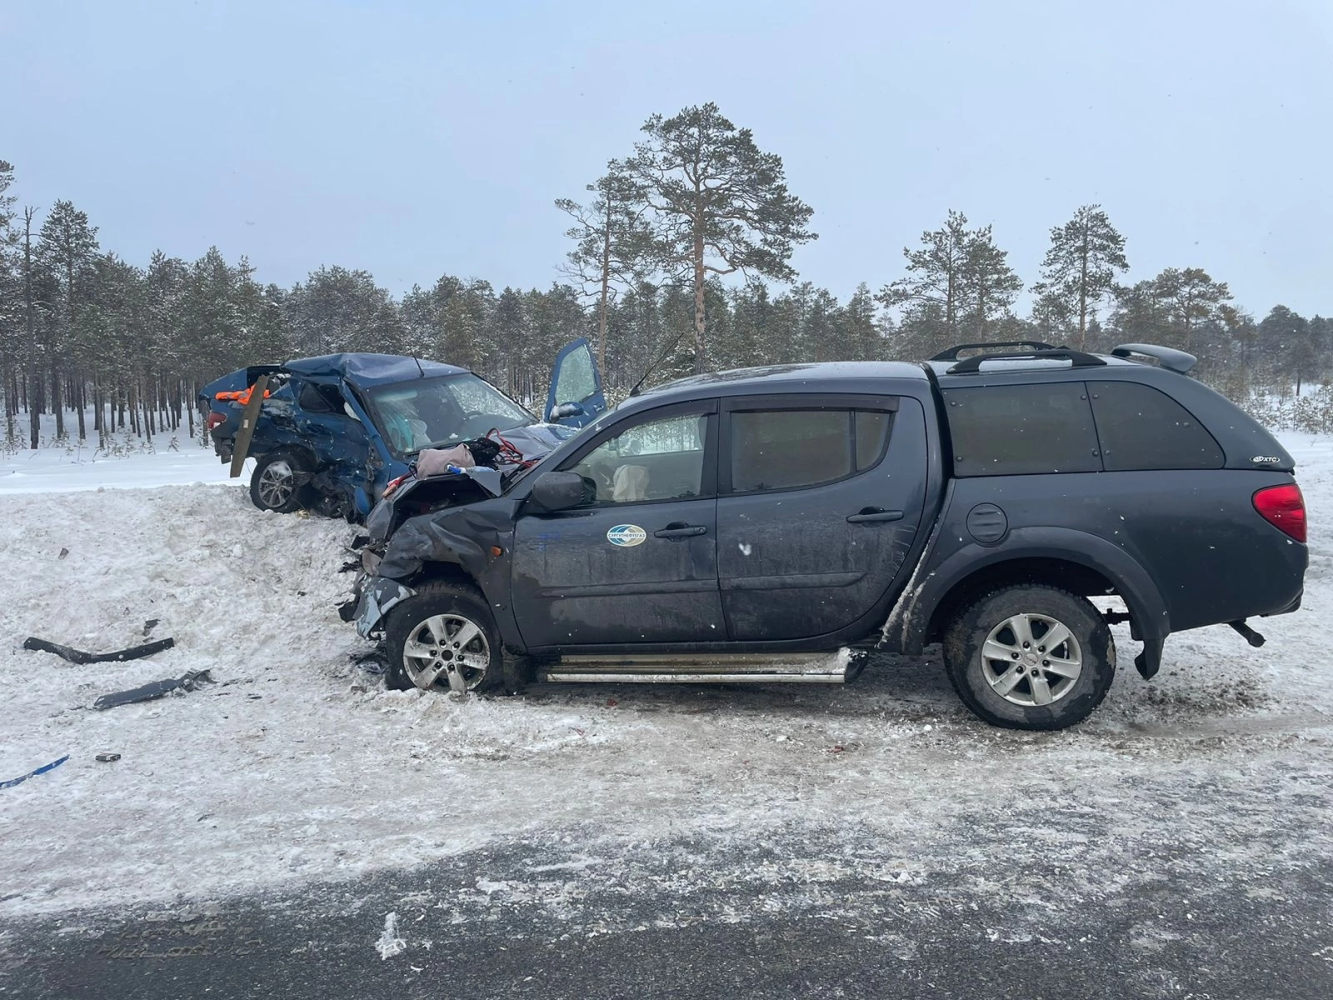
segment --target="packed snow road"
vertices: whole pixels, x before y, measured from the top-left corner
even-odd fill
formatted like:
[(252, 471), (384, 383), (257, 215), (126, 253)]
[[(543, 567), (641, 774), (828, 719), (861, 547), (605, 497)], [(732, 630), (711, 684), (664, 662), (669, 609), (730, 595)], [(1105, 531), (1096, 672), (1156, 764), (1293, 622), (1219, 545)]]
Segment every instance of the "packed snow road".
[[(1323, 996), (1332, 980), (1333, 704), (1328, 665), (1333, 578), (1333, 443), (1290, 438), (1313, 527), (1305, 607), (1294, 615), (1253, 623), (1269, 640), (1257, 651), (1224, 627), (1172, 636), (1161, 675), (1150, 684), (1124, 668), (1103, 707), (1078, 729), (1045, 735), (994, 730), (977, 721), (957, 702), (934, 657), (877, 660), (849, 688), (550, 688), (518, 698), (467, 699), (389, 692), (354, 660), (370, 649), (337, 617), (348, 528), (338, 522), (257, 513), (241, 490), (221, 485), (0, 497), (0, 782), (67, 755), (66, 763), (0, 793), (0, 987), (29, 961), (23, 929), (55, 926), (92, 940), (107, 932), (113, 915), (233, 913), (267, 898), (347, 924), (342, 941), (380, 964), (387, 912), (404, 921), (384, 965), (440, 970), (455, 943), (503, 933), (540, 943), (714, 930), (723, 942), (747, 927), (840, 928), (844, 939), (906, 969), (951, 945), (999, 956), (1007, 949), (1121, 955), (1141, 995), (1196, 996), (1200, 962), (1222, 966), (1227, 921), (1249, 915), (1230, 954), (1277, 962)], [(134, 645), (150, 637), (175, 637), (175, 648), (132, 663), (79, 666), (21, 647), (29, 634), (94, 651)], [(206, 668), (216, 683), (182, 696), (100, 712), (89, 707), (98, 695)], [(1135, 648), (1124, 628), (1115, 629), (1124, 665)]]

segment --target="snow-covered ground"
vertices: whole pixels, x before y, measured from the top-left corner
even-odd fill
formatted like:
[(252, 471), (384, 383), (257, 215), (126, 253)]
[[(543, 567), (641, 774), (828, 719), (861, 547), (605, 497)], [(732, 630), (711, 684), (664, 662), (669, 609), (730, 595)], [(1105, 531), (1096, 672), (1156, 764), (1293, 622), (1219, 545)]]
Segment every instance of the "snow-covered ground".
[(237, 479), (229, 479), (229, 465), (223, 464), (212, 450), (192, 441), (167, 438), (156, 441), (157, 451), (145, 451), (123, 444), (119, 454), (107, 454), (98, 450), (95, 443), (86, 445), (50, 446), (34, 450), (23, 449), (13, 454), (0, 453), (0, 496), (11, 494), (80, 491), (209, 483), (247, 484), (254, 460), (247, 460), (245, 471)]
[[(203, 449), (72, 465), (41, 456), (0, 463), (0, 584), (0, 782), (69, 754), (64, 765), (0, 792), (0, 918), (88, 907), (203, 898), (423, 863), (515, 837), (552, 838), (591, 855), (657, 843), (761, 841), (770, 831), (845, 830), (848, 858), (791, 858), (729, 877), (817, 883), (835, 878), (852, 855), (877, 858), (887, 881), (909, 882), (943, 856), (978, 864), (1001, 844), (956, 841), (960, 820), (983, 811), (1021, 824), (1021, 842), (1008, 845), (1028, 862), (1158, 841), (1165, 829), (1184, 852), (1223, 832), (1237, 849), (1226, 870), (1241, 873), (1333, 854), (1325, 796), (1333, 762), (1333, 693), (1327, 680), (1333, 588), (1333, 439), (1288, 435), (1314, 528), (1305, 606), (1298, 614), (1257, 624), (1269, 643), (1255, 651), (1225, 627), (1172, 636), (1161, 677), (1146, 685), (1127, 663), (1137, 646), (1117, 627), (1123, 668), (1105, 705), (1084, 726), (1054, 735), (1000, 731), (977, 722), (959, 705), (933, 657), (878, 659), (852, 687), (738, 689), (576, 686), (516, 698), (468, 699), (388, 691), (353, 660), (369, 649), (337, 615), (349, 529), (339, 522), (259, 513)], [(95, 651), (140, 644), (152, 619), (151, 638), (174, 636), (176, 648), (133, 663), (80, 666), (20, 646), (29, 634)], [(97, 695), (205, 668), (217, 683), (187, 695), (100, 712), (90, 708)], [(1267, 831), (1278, 808), (1310, 828), (1275, 859)], [(56, 490), (172, 483), (177, 488), (66, 493)], [(1088, 862), (1089, 884), (1126, 877)], [(1007, 893), (1041, 870), (1016, 864)], [(114, 764), (94, 761), (101, 750), (122, 754)], [(1049, 810), (1068, 819), (1064, 828), (1049, 825)]]

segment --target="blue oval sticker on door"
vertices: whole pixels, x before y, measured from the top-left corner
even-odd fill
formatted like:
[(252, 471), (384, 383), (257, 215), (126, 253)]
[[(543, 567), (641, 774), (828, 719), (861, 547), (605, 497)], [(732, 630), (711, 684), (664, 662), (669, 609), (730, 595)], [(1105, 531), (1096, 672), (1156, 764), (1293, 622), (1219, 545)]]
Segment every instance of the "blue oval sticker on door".
[(642, 527), (631, 524), (620, 524), (608, 529), (606, 537), (614, 546), (629, 547), (636, 546), (644, 542), (647, 536), (646, 532)]

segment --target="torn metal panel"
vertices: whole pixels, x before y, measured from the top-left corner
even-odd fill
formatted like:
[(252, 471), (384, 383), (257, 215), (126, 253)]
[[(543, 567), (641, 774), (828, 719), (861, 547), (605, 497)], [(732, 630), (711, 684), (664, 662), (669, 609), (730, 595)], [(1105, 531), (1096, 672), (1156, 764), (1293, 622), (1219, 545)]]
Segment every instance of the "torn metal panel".
[[(487, 518), (471, 516), (469, 508), (460, 507), (408, 519), (391, 538), (379, 567), (380, 575), (399, 579), (411, 577), (420, 571), (426, 562), (440, 562), (460, 565), (472, 576), (478, 576), (485, 570), (487, 559), (477, 538), (490, 528)], [(451, 530), (451, 525), (456, 525), (459, 530)]]
[(359, 598), (354, 616), (358, 634), (365, 638), (380, 630), (383, 618), (393, 607), (410, 597), (415, 595), (415, 591), (396, 581), (382, 577), (368, 577), (362, 584)]

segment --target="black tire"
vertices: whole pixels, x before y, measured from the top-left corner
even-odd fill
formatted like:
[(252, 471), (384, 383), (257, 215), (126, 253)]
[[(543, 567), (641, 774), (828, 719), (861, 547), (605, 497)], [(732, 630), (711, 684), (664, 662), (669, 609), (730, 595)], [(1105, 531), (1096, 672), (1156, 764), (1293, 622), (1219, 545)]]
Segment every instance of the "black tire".
[[(385, 647), (388, 663), (385, 675), (387, 687), (397, 690), (408, 690), (419, 685), (428, 690), (451, 691), (450, 674), (455, 672), (468, 692), (482, 693), (504, 687), (504, 674), (500, 637), (488, 604), (478, 591), (468, 585), (437, 581), (422, 586), (415, 595), (394, 606), (387, 615), (385, 626)], [(456, 640), (465, 626), (476, 626), (476, 631), (459, 644)], [(433, 681), (421, 683), (431, 673), (435, 674)], [(456, 672), (451, 664), (464, 664)]]
[(298, 454), (290, 451), (278, 451), (259, 457), (250, 482), (250, 497), (254, 505), (261, 510), (271, 510), (278, 513), (289, 513), (303, 507), (304, 484), (309, 473), (308, 462)]
[[(984, 721), (999, 727), (1033, 730), (1057, 730), (1082, 722), (1102, 701), (1113, 683), (1116, 663), (1113, 641), (1104, 619), (1086, 599), (1048, 585), (1015, 585), (988, 594), (961, 610), (946, 630), (943, 647), (947, 675), (963, 703)], [(1043, 642), (1054, 631), (1055, 646)]]

